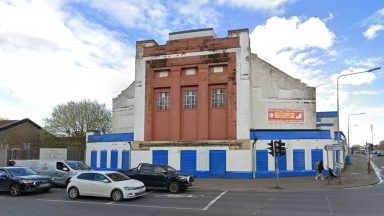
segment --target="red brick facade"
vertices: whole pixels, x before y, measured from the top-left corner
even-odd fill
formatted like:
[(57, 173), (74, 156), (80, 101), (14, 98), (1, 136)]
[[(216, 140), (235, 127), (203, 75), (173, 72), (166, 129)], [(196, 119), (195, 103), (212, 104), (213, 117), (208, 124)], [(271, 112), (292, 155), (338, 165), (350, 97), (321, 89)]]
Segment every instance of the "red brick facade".
[[(145, 118), (144, 141), (157, 141), (198, 140), (221, 140), (236, 139), (236, 52), (224, 52), (218, 54), (202, 55), (183, 57), (172, 56), (173, 58), (150, 60), (146, 61), (145, 70), (145, 93)], [(148, 57), (153, 56), (175, 54), (240, 47), (238, 38), (233, 38), (215, 39), (212, 37), (197, 38), (169, 41), (164, 45), (144, 48), (143, 55)], [(214, 89), (224, 89), (225, 93), (225, 107), (212, 107), (211, 94)], [(185, 101), (184, 92), (191, 92), (196, 93), (196, 107), (185, 109)], [(165, 96), (169, 96), (169, 105), (168, 109), (159, 108), (157, 102), (159, 94)], [(214, 73), (212, 68), (216, 66), (222, 66), (224, 70), (219, 73)], [(195, 68), (195, 75), (187, 75), (186, 69)], [(168, 77), (164, 75), (168, 73)]]

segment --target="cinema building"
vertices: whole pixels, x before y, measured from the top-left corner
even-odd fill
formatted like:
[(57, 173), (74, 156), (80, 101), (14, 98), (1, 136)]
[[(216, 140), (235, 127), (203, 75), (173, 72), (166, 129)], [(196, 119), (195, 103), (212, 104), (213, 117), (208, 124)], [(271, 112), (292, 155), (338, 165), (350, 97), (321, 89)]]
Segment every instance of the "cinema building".
[(274, 158), (266, 151), (267, 143), (273, 140), (281, 140), (286, 143), (287, 154), (279, 159), (281, 176), (314, 175), (314, 161), (322, 159), (327, 167), (327, 157), (331, 167), (344, 156), (343, 151), (328, 154), (324, 149), (324, 145), (333, 144), (337, 137), (336, 112), (328, 112), (316, 113), (316, 89), (292, 77), (251, 53), (248, 29), (229, 30), (227, 37), (217, 39), (212, 28), (169, 33), (169, 39), (164, 45), (160, 45), (154, 40), (136, 41), (135, 81), (113, 100), (113, 126), (111, 134), (89, 133), (87, 137), (87, 163), (95, 168), (106, 169), (114, 169), (134, 167), (141, 163), (167, 164), (183, 172), (194, 174), (198, 177), (221, 177), (236, 178), (269, 177), (274, 176), (275, 165)]

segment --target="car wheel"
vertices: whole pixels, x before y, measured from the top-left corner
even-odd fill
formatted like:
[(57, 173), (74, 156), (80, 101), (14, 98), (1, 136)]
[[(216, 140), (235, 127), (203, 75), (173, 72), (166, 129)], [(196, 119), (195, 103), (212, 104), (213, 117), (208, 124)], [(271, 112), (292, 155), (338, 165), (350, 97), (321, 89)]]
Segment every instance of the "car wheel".
[(172, 193), (178, 193), (180, 190), (180, 186), (178, 182), (174, 181), (172, 181), (169, 186), (169, 191)]
[(14, 184), (10, 186), (9, 193), (13, 196), (17, 196), (21, 194), (21, 190), (20, 185), (16, 184)]
[(79, 198), (80, 194), (79, 195), (79, 191), (76, 187), (72, 187), (68, 190), (68, 194), (71, 199), (75, 199)]
[(122, 200), (123, 198), (123, 192), (121, 190), (117, 189), (116, 189), (112, 191), (111, 195), (111, 199), (116, 202), (118, 202)]

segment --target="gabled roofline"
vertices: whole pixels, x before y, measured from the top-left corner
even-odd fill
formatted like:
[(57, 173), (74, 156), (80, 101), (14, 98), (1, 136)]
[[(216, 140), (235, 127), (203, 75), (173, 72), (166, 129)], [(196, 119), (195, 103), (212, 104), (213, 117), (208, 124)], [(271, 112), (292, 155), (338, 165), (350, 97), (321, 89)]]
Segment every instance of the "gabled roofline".
[(39, 125), (35, 123), (31, 120), (28, 118), (27, 118), (14, 122), (11, 123), (0, 127), (0, 131), (3, 131), (19, 125), (25, 123), (29, 122), (30, 123), (34, 126), (39, 129), (43, 129)]

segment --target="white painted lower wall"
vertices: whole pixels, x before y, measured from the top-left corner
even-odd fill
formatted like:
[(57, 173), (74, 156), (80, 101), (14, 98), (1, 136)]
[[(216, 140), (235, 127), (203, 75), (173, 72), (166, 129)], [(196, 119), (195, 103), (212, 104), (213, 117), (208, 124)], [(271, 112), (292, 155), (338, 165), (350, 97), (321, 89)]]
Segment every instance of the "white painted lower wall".
[[(226, 170), (230, 172), (252, 172), (252, 158), (255, 153), (251, 150), (231, 150), (227, 147), (156, 147), (149, 150), (140, 150), (131, 152), (131, 168), (138, 166), (141, 163), (152, 163), (152, 155), (154, 150), (168, 150), (168, 164), (178, 170), (180, 170), (180, 154), (181, 150), (196, 150), (196, 171), (209, 171), (209, 150), (226, 150)], [(324, 146), (331, 143), (331, 140), (285, 140), (287, 156), (287, 171), (293, 170), (293, 149), (305, 149), (305, 170), (312, 170), (311, 157), (311, 149), (323, 149), (323, 159), (325, 169), (328, 165), (327, 160), (327, 153), (324, 149)], [(128, 142), (106, 142), (102, 143), (87, 143), (86, 162), (90, 166), (91, 151), (95, 150), (98, 152), (97, 159), (97, 167), (100, 167), (100, 151), (105, 150), (107, 151), (107, 168), (110, 168), (110, 159), (112, 150), (118, 150), (118, 168), (121, 168), (122, 164), (122, 151), (131, 149)], [(266, 150), (268, 141), (264, 140), (257, 141), (255, 150)], [(268, 154), (268, 171), (275, 171), (274, 157)], [(331, 152), (329, 152), (329, 163), (331, 168), (333, 168), (333, 156)]]

